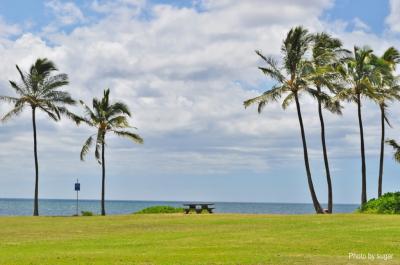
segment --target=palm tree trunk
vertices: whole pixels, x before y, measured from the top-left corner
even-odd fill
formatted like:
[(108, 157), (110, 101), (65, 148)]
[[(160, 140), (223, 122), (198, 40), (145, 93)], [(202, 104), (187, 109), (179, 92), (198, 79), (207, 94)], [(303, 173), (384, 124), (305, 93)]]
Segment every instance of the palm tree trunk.
[(366, 185), (366, 166), (365, 155), (364, 138), (363, 127), (361, 111), (361, 95), (359, 94), (358, 93), (357, 98), (358, 116), (360, 135), (361, 151), (362, 169), (361, 167), (362, 173), (362, 184), (361, 201), (361, 205), (365, 204), (367, 202)]
[(379, 172), (378, 189), (378, 197), (381, 197), (382, 193), (382, 184), (383, 174), (384, 154), (384, 149), (385, 129), (385, 122), (384, 105), (382, 104), (380, 105), (381, 115), (381, 137), (380, 156)]
[(105, 216), (106, 215), (105, 210), (105, 142), (105, 133), (104, 133), (102, 138), (102, 186), (101, 203), (101, 215)]
[[(325, 167), (326, 175), (328, 190), (328, 213), (332, 213), (333, 207), (333, 202), (332, 185), (328, 159), (326, 143), (325, 138), (325, 128), (323, 115), (322, 110), (321, 101), (322, 100), (318, 99), (318, 110), (321, 128), (321, 139), (323, 151), (324, 163)], [(317, 89), (320, 94), (321, 90), (319, 86), (317, 86)]]
[(32, 107), (32, 120), (33, 128), (34, 148), (35, 168), (35, 185), (34, 204), (34, 210), (33, 214), (34, 216), (38, 216), (39, 215), (38, 202), (38, 191), (39, 171), (38, 165), (37, 146), (37, 142), (36, 125), (35, 114), (36, 110), (35, 107)]
[(312, 180), (310, 168), (306, 141), (303, 123), (300, 106), (297, 93), (296, 92), (295, 97), (296, 105), (299, 123), (300, 125), (302, 141), (303, 146), (304, 158), (305, 165), (306, 169), (308, 184), (312, 199), (313, 203), (316, 213), (323, 213), (323, 211), (317, 198), (317, 196), (315, 192)]

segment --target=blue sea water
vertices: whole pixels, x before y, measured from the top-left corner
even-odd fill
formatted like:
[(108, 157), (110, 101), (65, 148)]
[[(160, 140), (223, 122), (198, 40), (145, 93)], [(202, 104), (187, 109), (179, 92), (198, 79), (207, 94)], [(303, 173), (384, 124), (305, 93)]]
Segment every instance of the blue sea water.
[[(215, 204), (215, 212), (220, 213), (240, 213), (263, 214), (306, 214), (315, 213), (312, 204), (294, 203), (259, 203), (221, 202), (211, 202)], [(120, 201), (115, 200), (111, 201), (106, 201), (106, 214), (129, 214), (140, 210), (147, 207), (159, 205), (167, 205), (175, 207), (182, 207), (182, 204), (188, 202), (168, 201)], [(76, 213), (76, 200), (52, 199), (41, 199), (39, 202), (39, 211), (40, 215), (53, 216), (70, 216)], [(15, 216), (32, 215), (33, 209), (33, 199), (0, 199), (0, 216)], [(100, 213), (100, 201), (94, 200), (79, 200), (79, 211), (90, 211), (97, 214)], [(339, 213), (347, 213), (352, 212), (359, 206), (354, 204), (336, 204), (334, 207), (334, 212)]]

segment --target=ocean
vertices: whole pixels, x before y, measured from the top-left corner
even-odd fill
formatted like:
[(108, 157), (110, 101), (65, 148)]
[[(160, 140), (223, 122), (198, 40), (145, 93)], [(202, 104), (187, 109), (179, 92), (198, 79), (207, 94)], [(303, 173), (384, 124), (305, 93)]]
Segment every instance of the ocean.
[[(261, 214), (310, 214), (315, 212), (312, 204), (298, 203), (276, 203), (222, 202), (210, 202), (215, 204), (215, 213), (238, 213)], [(167, 205), (175, 207), (182, 207), (183, 201), (133, 201), (111, 200), (106, 202), (106, 214), (130, 214), (147, 207), (159, 205)], [(51, 216), (70, 216), (76, 214), (76, 200), (56, 199), (41, 199), (39, 202), (39, 211), (40, 215)], [(28, 216), (33, 214), (33, 199), (0, 199), (0, 216)], [(96, 214), (100, 214), (100, 201), (96, 200), (79, 200), (79, 211), (90, 211)], [(336, 204), (334, 207), (334, 212), (339, 213), (348, 213), (353, 212), (357, 209), (358, 205), (354, 204)]]

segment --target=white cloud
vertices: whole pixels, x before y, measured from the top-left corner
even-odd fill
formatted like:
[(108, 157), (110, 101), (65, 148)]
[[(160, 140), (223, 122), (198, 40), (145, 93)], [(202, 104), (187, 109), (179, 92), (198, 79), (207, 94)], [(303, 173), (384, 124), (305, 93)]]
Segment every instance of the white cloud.
[(354, 21), (352, 21), (356, 30), (369, 31), (370, 29), (370, 28), (365, 22), (360, 19), (360, 18), (357, 17), (352, 20)]
[(125, 17), (129, 17), (134, 16), (139, 14), (141, 10), (145, 7), (147, 1), (143, 0), (117, 0), (113, 1), (103, 0), (94, 0), (91, 4), (91, 9), (96, 12), (105, 14), (109, 16), (111, 15), (116, 18)]
[(6, 23), (2, 17), (0, 15), (0, 38), (4, 38), (17, 35), (21, 33), (21, 27), (15, 24), (10, 24)]
[(55, 18), (53, 21), (42, 29), (44, 36), (51, 33), (55, 33), (62, 27), (75, 25), (81, 23), (85, 23), (86, 19), (80, 8), (73, 2), (67, 1), (68, 2), (57, 0), (49, 0), (45, 3), (45, 7), (49, 9)]
[(394, 32), (400, 32), (400, 1), (396, 0), (389, 0), (390, 9), (390, 13), (388, 17), (386, 19), (386, 24), (388, 24), (390, 30)]
[(58, 0), (50, 0), (44, 4), (48, 8), (50, 8), (58, 20), (62, 25), (69, 25), (81, 22), (83, 22), (85, 19), (83, 14), (79, 7), (77, 6), (72, 2), (62, 2)]

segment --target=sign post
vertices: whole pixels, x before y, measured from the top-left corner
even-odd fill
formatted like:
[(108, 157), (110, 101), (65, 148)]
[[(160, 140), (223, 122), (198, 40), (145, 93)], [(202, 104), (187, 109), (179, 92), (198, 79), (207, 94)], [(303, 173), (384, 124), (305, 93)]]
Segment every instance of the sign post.
[(78, 203), (79, 199), (79, 195), (78, 194), (80, 190), (80, 184), (78, 180), (78, 178), (75, 184), (76, 198), (76, 216), (79, 216), (79, 207)]

